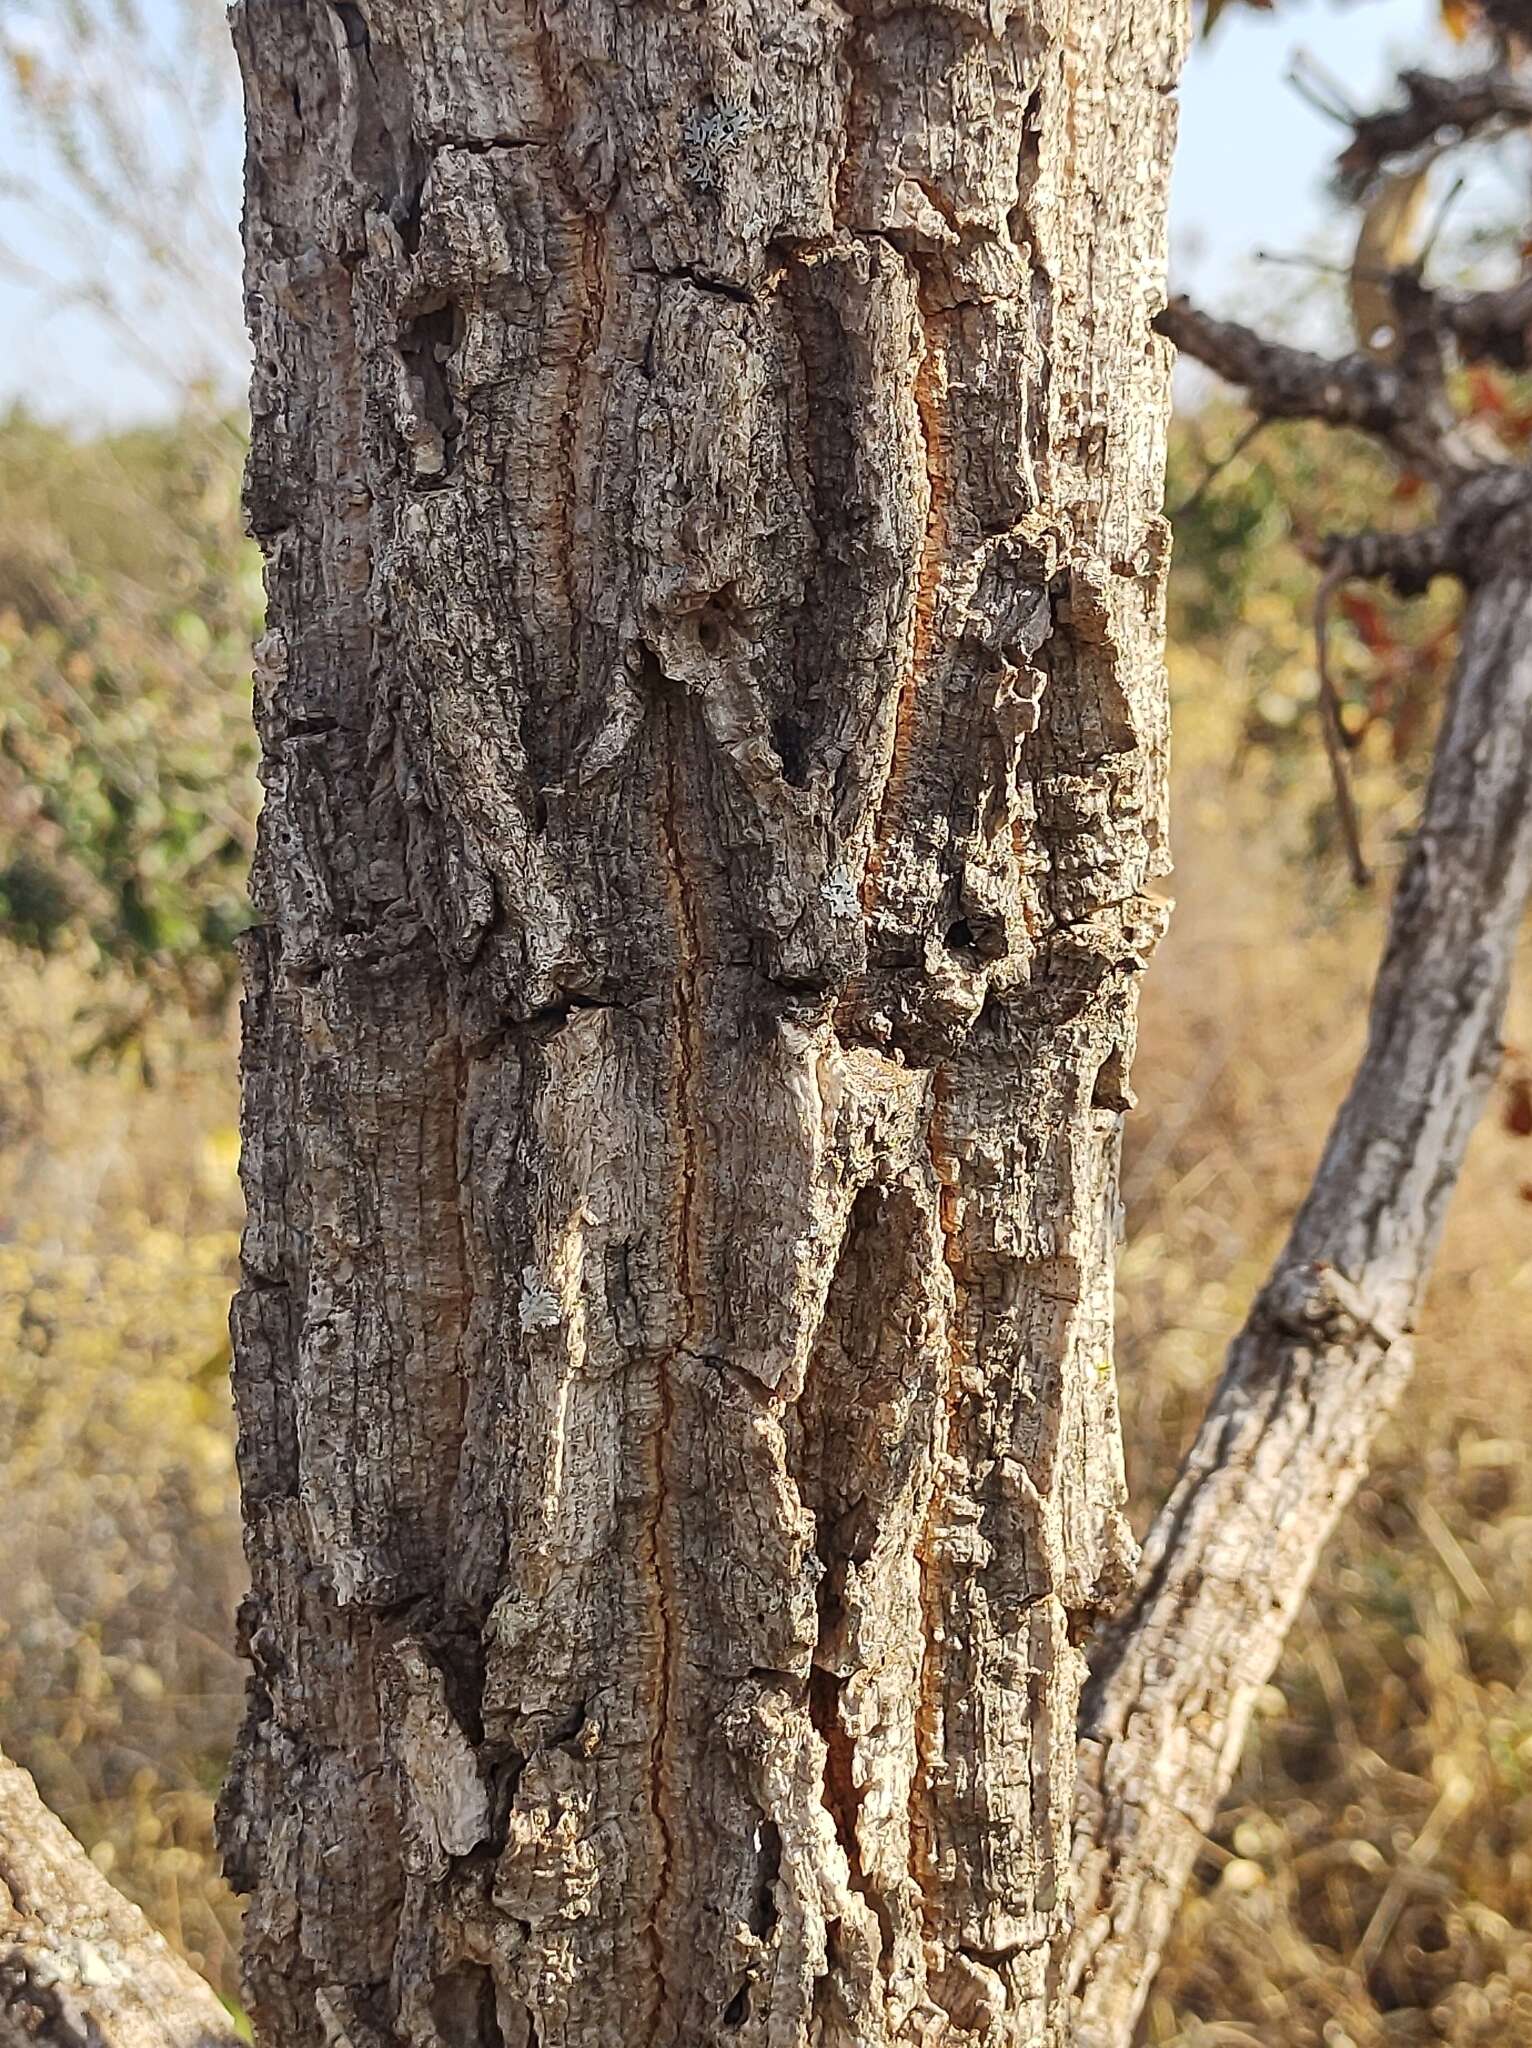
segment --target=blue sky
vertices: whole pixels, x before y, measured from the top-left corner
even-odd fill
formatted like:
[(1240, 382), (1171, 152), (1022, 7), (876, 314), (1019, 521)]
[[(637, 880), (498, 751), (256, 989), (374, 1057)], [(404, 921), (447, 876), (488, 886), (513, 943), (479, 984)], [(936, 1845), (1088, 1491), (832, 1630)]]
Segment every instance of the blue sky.
[[(1443, 45), (1434, 0), (1286, 0), (1270, 15), (1231, 6), (1213, 37), (1194, 51), (1182, 85), (1182, 129), (1173, 194), (1173, 275), (1214, 310), (1281, 308), (1309, 290), (1303, 273), (1253, 262), (1255, 249), (1344, 253), (1348, 229), (1324, 196), (1323, 181), (1338, 133), (1285, 82), (1295, 56), (1306, 48), (1360, 105), (1375, 104), (1397, 63)], [(221, 316), (222, 337), (205, 345), (173, 302), (128, 336), (115, 335), (100, 319), (59, 303), (59, 294), (0, 274), (0, 402), (21, 395), (48, 414), (123, 419), (162, 408), (168, 381), (156, 369), (188, 352), (230, 364), (237, 318), (237, 258), (231, 229), (237, 207), (237, 138), (229, 125), (199, 134), (207, 149), (207, 199), (215, 219), (202, 227), (197, 264)], [(0, 242), (36, 267), (65, 273), (102, 263), (133, 284), (132, 251), (110, 237), (91, 243), (71, 229), (46, 231), (5, 195), (5, 181), (19, 173), (48, 183), (47, 163), (0, 90)], [(221, 14), (221, 0), (141, 0), (174, 74), (176, 41), (186, 19)], [(165, 102), (164, 84), (112, 77), (103, 82), (126, 95), (156, 133), (169, 139), (183, 110)], [(46, 45), (50, 0), (0, 0), (0, 26), (27, 21)]]

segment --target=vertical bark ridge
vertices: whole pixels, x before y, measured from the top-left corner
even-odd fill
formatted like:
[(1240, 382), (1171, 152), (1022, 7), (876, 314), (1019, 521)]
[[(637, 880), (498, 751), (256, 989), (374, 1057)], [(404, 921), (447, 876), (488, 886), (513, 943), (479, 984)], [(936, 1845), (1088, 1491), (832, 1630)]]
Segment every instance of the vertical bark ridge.
[(282, 2048), (616, 2048), (955, 2048), (1055, 2042), (1079, 1630), (1121, 1564), (1120, 1473), (1109, 1368), (1112, 1175), (1164, 794), (1158, 498), (1167, 354), (1153, 334), (1179, 15), (1173, 0), (872, 7), (752, 0), (741, 10), (493, 0), (242, 0), (235, 21), (252, 106), (247, 241), (256, 369), (250, 506), (267, 553), (273, 629), (262, 663), (268, 794), (247, 1048), (251, 1270), (238, 1342), (256, 1677), (225, 1828), (251, 1902), (249, 1978), (259, 2033)]

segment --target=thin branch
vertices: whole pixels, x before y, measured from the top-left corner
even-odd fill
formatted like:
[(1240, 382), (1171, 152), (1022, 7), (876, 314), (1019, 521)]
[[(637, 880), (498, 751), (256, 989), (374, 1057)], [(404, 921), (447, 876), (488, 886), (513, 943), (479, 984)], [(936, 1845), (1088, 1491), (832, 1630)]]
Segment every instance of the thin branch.
[(1359, 889), (1369, 886), (1372, 876), (1365, 858), (1338, 695), (1329, 665), (1328, 646), (1329, 605), (1336, 589), (1347, 579), (1345, 569), (1337, 564), (1321, 578), (1315, 600), (1314, 623), (1321, 723), (1337, 811), (1353, 880)]
[(1267, 419), (1310, 418), (1360, 429), (1392, 444), (1409, 425), (1408, 393), (1395, 368), (1358, 353), (1335, 359), (1265, 339), (1240, 323), (1216, 319), (1195, 308), (1185, 296), (1172, 299), (1155, 321), (1156, 328), (1184, 352), (1246, 392), (1253, 409)]
[(1322, 116), (1346, 127), (1354, 127), (1361, 116), (1347, 95), (1342, 83), (1306, 49), (1300, 49), (1295, 55), (1287, 75), (1287, 83), (1311, 108)]
[(1241, 323), (1211, 318), (1182, 297), (1171, 299), (1154, 324), (1184, 352), (1244, 391), (1253, 410), (1265, 419), (1312, 419), (1369, 433), (1417, 471), (1453, 494), (1507, 468), (1490, 460), (1470, 427), (1456, 417), (1448, 400), (1445, 379), (1446, 339), (1459, 331), (1486, 333), (1495, 320), (1510, 326), (1532, 308), (1532, 283), (1492, 305), (1488, 294), (1451, 302), (1430, 291), (1413, 268), (1390, 273), (1391, 300), (1402, 343), (1398, 359), (1385, 361), (1361, 352), (1333, 358), (1266, 339)]
[(1502, 524), (1515, 521), (1517, 531), (1532, 500), (1532, 475), (1519, 465), (1499, 464), (1462, 478), (1445, 494), (1440, 516), (1435, 522), (1402, 531), (1375, 531), (1325, 536), (1314, 552), (1320, 567), (1342, 580), (1353, 578), (1387, 583), (1402, 597), (1422, 595), (1437, 576), (1452, 576), (1470, 588), (1502, 568), (1507, 540)]
[(1200, 480), (1183, 501), (1169, 511), (1173, 523), (1185, 517), (1199, 505), (1214, 482), (1246, 451), (1269, 422), (1258, 417), (1246, 424), (1234, 443), (1224, 455), (1207, 465)]
[(1352, 266), (1344, 263), (1332, 261), (1301, 252), (1287, 252), (1259, 249), (1254, 252), (1258, 262), (1279, 266), (1305, 269), (1312, 273), (1345, 278), (1353, 276)]
[(1337, 359), (1269, 340), (1238, 322), (1213, 319), (1183, 297), (1173, 298), (1156, 320), (1156, 327), (1186, 353), (1244, 391), (1253, 410), (1266, 419), (1313, 419), (1366, 432), (1385, 444), (1411, 468), (1442, 483), (1453, 483), (1482, 465), (1447, 407), (1441, 381), (1441, 347), (1423, 342), (1418, 290), (1408, 273), (1398, 275), (1396, 303), (1408, 343), (1404, 362), (1386, 362), (1359, 351)]

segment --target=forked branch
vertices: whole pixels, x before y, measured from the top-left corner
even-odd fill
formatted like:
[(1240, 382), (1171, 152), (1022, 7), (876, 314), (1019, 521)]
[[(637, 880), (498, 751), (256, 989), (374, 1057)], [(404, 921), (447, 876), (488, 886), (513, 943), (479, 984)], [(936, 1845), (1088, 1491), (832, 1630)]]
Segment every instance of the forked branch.
[(1353, 120), (1353, 139), (1339, 159), (1336, 174), (1341, 191), (1356, 198), (1385, 165), (1437, 143), (1446, 134), (1459, 141), (1500, 125), (1511, 126), (1532, 122), (1532, 84), (1505, 64), (1497, 63), (1477, 72), (1454, 79), (1411, 69), (1400, 75), (1401, 99), (1392, 106)]

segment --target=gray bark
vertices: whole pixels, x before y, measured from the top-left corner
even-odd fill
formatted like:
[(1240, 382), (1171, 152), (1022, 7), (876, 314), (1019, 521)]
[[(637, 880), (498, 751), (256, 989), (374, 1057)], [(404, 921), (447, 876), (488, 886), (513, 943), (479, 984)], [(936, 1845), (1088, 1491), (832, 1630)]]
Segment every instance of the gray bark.
[(693, 8), (606, 0), (243, 0), (234, 17), (248, 93), (247, 280), (256, 358), (249, 502), (271, 593), (257, 682), (266, 789), (246, 1006), (246, 1279), (234, 1314), (254, 1681), (222, 1821), (230, 1872), (249, 1894), (247, 1977), (258, 2036), (272, 2047), (555, 2048), (1046, 2043), (1066, 2037), (1063, 1955), (1081, 1639), (1130, 1578), (1110, 1351), (1116, 1160), (1139, 972), (1162, 918), (1146, 886), (1165, 868), (1160, 489), (1169, 351), (1154, 333), (1181, 12), (1176, 0), (1029, 0), (906, 7), (764, 0)]
[(0, 1754), (0, 2048), (236, 2048), (240, 2038), (216, 1997), (97, 1869), (62, 1824), (45, 1809), (29, 1775)]
[(1098, 1647), (1082, 1714), (1081, 1801), (1076, 1838), (1078, 1923), (1070, 1972), (1080, 1991), (1079, 2048), (1127, 2048), (1194, 1859), (1237, 1764), (1252, 1704), (1271, 1674), (1325, 1542), (1366, 1468), (1371, 1442), (1410, 1374), (1409, 1336), (1468, 1139), (1497, 1066), (1508, 981), (1532, 879), (1532, 582), (1526, 514), (1503, 520), (1484, 546), (1483, 580), (1468, 598), (1459, 659), (1419, 828), (1397, 887), (1364, 1056), (1290, 1237), (1234, 1346), (1188, 1461), (1146, 1544), (1135, 1601)]

